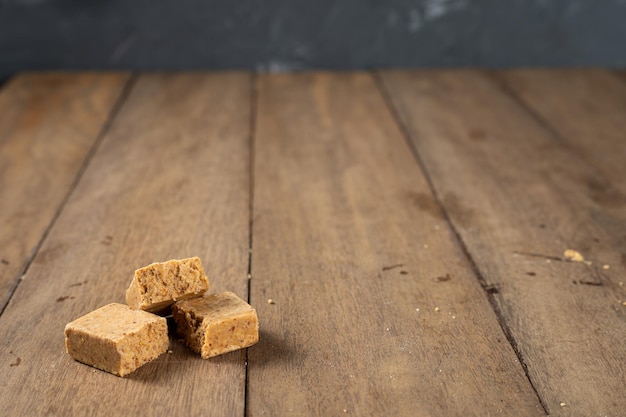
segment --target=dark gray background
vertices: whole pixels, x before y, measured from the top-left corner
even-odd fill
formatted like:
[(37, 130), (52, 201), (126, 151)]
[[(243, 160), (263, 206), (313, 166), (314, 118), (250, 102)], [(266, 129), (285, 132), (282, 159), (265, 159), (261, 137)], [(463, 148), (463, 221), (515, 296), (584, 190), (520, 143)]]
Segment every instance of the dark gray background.
[(491, 67), (534, 66), (591, 66), (626, 67), (626, 0), (265, 0), (0, 0), (0, 78), (21, 70), (58, 69), (254, 69), (262, 71), (287, 71), (313, 68), (342, 69), (394, 67), (437, 67), (460, 66)]

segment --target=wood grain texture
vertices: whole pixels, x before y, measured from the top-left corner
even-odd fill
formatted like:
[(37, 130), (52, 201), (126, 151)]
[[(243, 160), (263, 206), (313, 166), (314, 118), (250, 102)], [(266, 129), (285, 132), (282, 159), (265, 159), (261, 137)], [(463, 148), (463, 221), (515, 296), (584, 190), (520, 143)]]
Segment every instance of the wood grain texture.
[(611, 186), (626, 194), (626, 129), (626, 85), (617, 77), (605, 69), (569, 70), (511, 70), (495, 72), (494, 76), (509, 89), (534, 113), (543, 120), (564, 144), (571, 147), (594, 167), (609, 178)]
[[(526, 363), (530, 377), (551, 416), (622, 416), (626, 407), (626, 348), (622, 338), (626, 331), (626, 292), (623, 286), (626, 254), (626, 220), (624, 200), (606, 202), (590, 184), (611, 184), (610, 177), (595, 169), (557, 140), (514, 100), (483, 74), (472, 71), (395, 71), (382, 73), (383, 79), (431, 178), (437, 195), (479, 269), (488, 287), (493, 289), (497, 307), (509, 328)], [(562, 258), (566, 249), (577, 250), (593, 263), (567, 262)]]
[(128, 78), (128, 74), (51, 73), (33, 74), (20, 75), (12, 79), (0, 92), (0, 311), (4, 308), (12, 289), (19, 280), (19, 276), (38, 245), (74, 181), (84, 161), (102, 129)]
[(543, 415), (542, 409), (477, 280), (433, 198), (422, 175), (370, 74), (335, 74), (267, 75), (260, 78), (254, 176), (255, 180), (251, 301), (257, 308), (262, 325), (261, 342), (249, 350), (248, 414), (252, 416), (391, 415), (432, 416)]
[(109, 302), (124, 302), (124, 291), (130, 282), (135, 269), (155, 261), (194, 256), (201, 257), (211, 284), (211, 291), (229, 290), (247, 298), (247, 281), (249, 230), (249, 123), (250, 79), (248, 74), (198, 74), (151, 74), (141, 76), (44, 244), (0, 319), (2, 386), (0, 393), (0, 415), (117, 416), (143, 415), (196, 416), (242, 416), (244, 411), (245, 369), (245, 351), (233, 352), (211, 360), (203, 360), (176, 341), (170, 346), (174, 353), (164, 355), (124, 379), (96, 370), (74, 361), (64, 352), (63, 329), (66, 323)]

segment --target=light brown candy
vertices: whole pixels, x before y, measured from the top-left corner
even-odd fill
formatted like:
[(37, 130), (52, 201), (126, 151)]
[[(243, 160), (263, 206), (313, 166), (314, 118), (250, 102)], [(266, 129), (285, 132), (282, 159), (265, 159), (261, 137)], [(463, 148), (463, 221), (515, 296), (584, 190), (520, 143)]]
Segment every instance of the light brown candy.
[(65, 340), (67, 352), (76, 360), (119, 376), (125, 376), (168, 350), (169, 342), (166, 319), (144, 311), (134, 310), (123, 304), (112, 303), (104, 306), (81, 317), (66, 325), (65, 330)]
[(209, 289), (209, 282), (199, 258), (195, 257), (179, 260), (172, 260), (161, 263), (154, 263), (135, 271), (135, 275), (126, 293), (127, 304), (133, 308), (154, 312), (164, 311), (176, 301), (201, 296)]
[(177, 325), (177, 332), (183, 338), (186, 345), (196, 352), (204, 359), (253, 345), (259, 340), (258, 329), (259, 325), (256, 311), (247, 303), (231, 292), (226, 292), (219, 294), (206, 296), (189, 300), (177, 302), (172, 308), (173, 317)]

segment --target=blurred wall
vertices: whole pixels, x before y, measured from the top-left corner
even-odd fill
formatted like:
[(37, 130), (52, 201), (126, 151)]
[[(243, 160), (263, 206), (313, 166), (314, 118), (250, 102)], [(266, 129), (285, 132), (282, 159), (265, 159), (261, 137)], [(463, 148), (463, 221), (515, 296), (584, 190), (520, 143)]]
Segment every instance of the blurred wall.
[(0, 0), (0, 77), (25, 69), (201, 69), (245, 68), (266, 71), (286, 71), (312, 68), (345, 69), (381, 67), (468, 66), (493, 67), (528, 66), (595, 66), (626, 67), (626, 0), (309, 0)]

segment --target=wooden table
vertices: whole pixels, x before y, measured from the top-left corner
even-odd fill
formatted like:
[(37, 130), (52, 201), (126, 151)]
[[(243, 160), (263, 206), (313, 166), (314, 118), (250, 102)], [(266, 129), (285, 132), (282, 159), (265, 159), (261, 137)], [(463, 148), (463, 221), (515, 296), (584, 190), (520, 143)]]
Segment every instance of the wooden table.
[[(252, 74), (248, 73), (44, 73), (16, 75), (0, 91), (0, 370), (0, 415), (7, 416), (346, 416), (625, 416), (626, 412), (626, 81), (624, 74), (602, 70), (515, 70), (498, 72), (417, 70), (349, 73)], [(213, 291), (231, 290), (250, 301), (261, 319), (261, 341), (251, 348), (203, 361), (172, 338), (171, 351), (124, 379), (75, 362), (64, 352), (64, 324), (109, 302), (122, 302), (134, 270), (151, 262), (198, 255), (203, 259)], [(568, 260), (565, 250), (578, 251), (585, 261)]]

